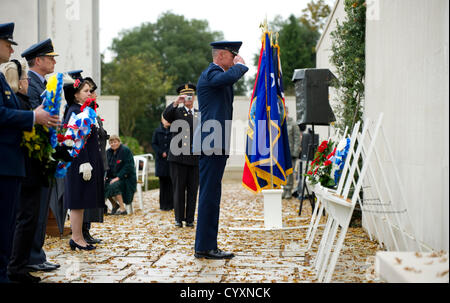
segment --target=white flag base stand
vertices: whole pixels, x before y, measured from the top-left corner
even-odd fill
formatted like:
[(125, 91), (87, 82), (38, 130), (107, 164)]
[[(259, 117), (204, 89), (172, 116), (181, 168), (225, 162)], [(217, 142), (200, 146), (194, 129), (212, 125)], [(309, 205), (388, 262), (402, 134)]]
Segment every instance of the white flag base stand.
[(272, 189), (268, 190), (261, 190), (264, 197), (264, 225), (265, 229), (278, 229), (282, 228), (282, 207), (281, 198), (283, 190), (281, 189)]
[(264, 198), (264, 219), (256, 218), (236, 218), (236, 220), (241, 220), (260, 221), (264, 220), (264, 228), (254, 227), (231, 227), (230, 230), (285, 230), (292, 229), (307, 228), (308, 226), (287, 227), (283, 227), (282, 220), (282, 207), (281, 198), (283, 190), (281, 189), (271, 189), (267, 190), (261, 190)]

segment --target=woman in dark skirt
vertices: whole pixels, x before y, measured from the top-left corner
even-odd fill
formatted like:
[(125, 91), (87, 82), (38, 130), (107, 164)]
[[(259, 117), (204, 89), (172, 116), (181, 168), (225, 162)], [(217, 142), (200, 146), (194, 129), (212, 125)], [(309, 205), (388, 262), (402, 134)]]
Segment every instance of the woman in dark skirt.
[(133, 155), (130, 149), (122, 144), (119, 136), (115, 135), (111, 135), (109, 139), (109, 143), (111, 147), (107, 151), (107, 156), (109, 169), (106, 174), (105, 191), (105, 198), (109, 199), (113, 207), (111, 214), (122, 215), (126, 215), (127, 213), (125, 208), (125, 204), (132, 204), (134, 194), (136, 190), (137, 181)]
[(152, 142), (152, 146), (155, 153), (155, 176), (159, 177), (160, 190), (159, 194), (160, 204), (160, 209), (165, 211), (169, 211), (173, 209), (173, 189), (171, 180), (170, 176), (169, 163), (167, 160), (167, 157), (169, 153), (170, 146), (170, 142), (172, 138), (172, 134), (169, 129), (170, 125), (164, 118), (161, 118), (161, 124), (155, 131), (153, 135)]
[[(82, 229), (83, 235), (88, 244), (93, 244), (100, 243), (102, 240), (94, 238), (90, 233), (91, 225), (92, 222), (103, 223), (104, 219), (104, 213), (107, 208), (105, 204), (100, 208), (90, 208), (85, 210), (83, 220), (83, 225)], [(106, 153), (106, 143), (109, 138), (109, 136), (103, 126), (102, 118), (99, 116), (97, 116), (98, 130), (98, 138), (104, 171), (106, 172), (108, 168)], [(84, 80), (88, 82), (91, 88), (90, 91), (92, 99), (97, 99), (97, 95), (96, 92), (97, 86), (93, 79), (89, 77), (85, 77)]]
[[(65, 177), (64, 205), (66, 209), (70, 209), (70, 217), (72, 232), (72, 237), (69, 243), (72, 250), (77, 248), (85, 250), (90, 250), (95, 249), (95, 246), (88, 244), (84, 238), (82, 231), (83, 217), (84, 209), (99, 208), (103, 207), (104, 203), (104, 170), (100, 152), (99, 151), (98, 130), (97, 126), (92, 125), (91, 131), (84, 146), (69, 168)], [(63, 124), (67, 124), (70, 119), (72, 113), (78, 114), (81, 113), (81, 106), (90, 96), (90, 85), (85, 81), (82, 82), (77, 80), (74, 84), (64, 85), (64, 93), (68, 106), (64, 113)]]

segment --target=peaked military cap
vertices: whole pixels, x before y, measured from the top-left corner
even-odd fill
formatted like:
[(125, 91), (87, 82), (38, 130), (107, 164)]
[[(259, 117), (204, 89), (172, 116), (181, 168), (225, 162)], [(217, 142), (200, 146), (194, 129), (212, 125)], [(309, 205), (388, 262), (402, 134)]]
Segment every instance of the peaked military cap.
[(81, 81), (83, 77), (82, 78), (81, 73), (84, 71), (82, 70), (75, 70), (71, 71), (67, 72), (67, 73), (72, 79), (77, 80), (75, 79), (80, 79), (80, 81)]
[(14, 45), (19, 45), (14, 41), (13, 40), (13, 36), (14, 28), (15, 24), (11, 22), (12, 23), (8, 23), (0, 24), (0, 39), (6, 40), (7, 41)]
[(182, 85), (177, 88), (177, 93), (180, 95), (190, 93), (195, 93), (196, 89), (196, 86), (194, 84), (190, 83), (187, 83)]
[(242, 41), (218, 41), (214, 42), (211, 42), (210, 44), (213, 48), (214, 49), (222, 49), (227, 50), (231, 52), (235, 55), (237, 55), (242, 44)]
[(24, 56), (27, 61), (40, 56), (56, 56), (60, 55), (53, 51), (55, 50), (54, 49), (53, 44), (50, 38), (35, 44), (30, 47), (21, 54), (22, 58)]
[(92, 92), (96, 90), (97, 89), (97, 85), (96, 84), (91, 77), (86, 77), (82, 80), (86, 81), (92, 86), (91, 91)]

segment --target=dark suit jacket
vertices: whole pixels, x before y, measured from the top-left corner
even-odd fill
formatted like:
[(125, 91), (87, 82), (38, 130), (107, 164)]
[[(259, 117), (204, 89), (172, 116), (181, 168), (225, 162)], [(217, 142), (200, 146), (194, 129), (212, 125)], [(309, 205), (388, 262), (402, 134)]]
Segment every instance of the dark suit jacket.
[(31, 71), (28, 71), (28, 76), (30, 79), (30, 81), (27, 94), (29, 98), (30, 103), (33, 109), (34, 109), (39, 106), (42, 102), (40, 96), (44, 91), (46, 88), (45, 82), (44, 84), (35, 73)]
[(33, 126), (33, 112), (20, 110), (20, 104), (16, 96), (10, 87), (2, 73), (0, 73), (0, 162), (0, 175), (5, 176), (16, 176), (21, 177), (25, 176), (24, 156), (20, 144), (22, 140), (23, 131), (31, 131)]
[(172, 134), (168, 128), (164, 128), (161, 122), (159, 127), (154, 131), (152, 139), (152, 146), (155, 153), (155, 176), (162, 177), (166, 177), (170, 176), (169, 163), (166, 156), (164, 159), (162, 155), (163, 155), (164, 151), (169, 156), (170, 143), (172, 138)]
[[(212, 62), (207, 69), (202, 72), (197, 84), (197, 93), (199, 106), (199, 110), (201, 114), (201, 123), (202, 127), (205, 122), (209, 120), (214, 120), (219, 122), (221, 126), (221, 134), (217, 134), (220, 144), (214, 140), (214, 146), (206, 147), (202, 146), (203, 152), (212, 151), (223, 154), (229, 154), (229, 144), (231, 129), (231, 123), (226, 124), (227, 119), (231, 122), (233, 111), (233, 101), (234, 95), (232, 85), (238, 81), (248, 70), (246, 66), (241, 64), (237, 64), (233, 66), (225, 72), (221, 67)], [(199, 152), (200, 142), (198, 138), (194, 138), (195, 144), (194, 152)], [(214, 131), (206, 132), (202, 130), (201, 135), (201, 142)], [(195, 129), (195, 135), (196, 137), (200, 134), (199, 129)]]
[[(177, 120), (182, 120), (188, 123), (189, 127), (179, 128), (175, 133), (174, 131), (171, 145), (178, 143), (178, 148), (182, 149), (185, 148), (188, 152), (175, 155), (171, 149), (169, 153), (168, 160), (170, 162), (176, 162), (182, 164), (194, 166), (198, 166), (198, 156), (193, 155), (192, 151), (193, 141), (193, 128), (194, 120), (198, 114), (198, 110), (192, 108), (193, 114), (189, 116), (185, 107), (173, 107), (173, 102), (164, 110), (163, 116), (170, 124)], [(187, 144), (189, 144), (189, 149), (187, 149)], [(175, 125), (171, 125), (171, 127)]]
[(106, 154), (106, 143), (108, 140), (110, 136), (108, 135), (106, 130), (104, 129), (103, 124), (101, 117), (97, 116), (97, 122), (99, 126), (98, 130), (99, 146), (105, 172), (109, 168)]

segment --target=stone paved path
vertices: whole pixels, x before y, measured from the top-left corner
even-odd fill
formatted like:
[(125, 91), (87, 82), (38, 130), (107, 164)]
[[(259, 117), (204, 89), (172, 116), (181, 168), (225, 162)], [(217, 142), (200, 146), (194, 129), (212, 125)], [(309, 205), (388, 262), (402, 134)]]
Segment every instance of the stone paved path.
[[(123, 216), (106, 216), (104, 224), (94, 223), (90, 233), (104, 241), (92, 252), (71, 251), (68, 244), (70, 236), (62, 238), (47, 237), (44, 248), (50, 261), (61, 264), (61, 269), (47, 273), (34, 273), (48, 283), (100, 283), (104, 282), (143, 283), (168, 282), (185, 283), (208, 282), (212, 283), (225, 282), (240, 282), (244, 283), (261, 282), (287, 282), (291, 283), (316, 282), (315, 273), (310, 266), (309, 262), (315, 255), (320, 241), (316, 241), (306, 258), (303, 250), (306, 246), (304, 239), (307, 229), (299, 229), (279, 231), (242, 231), (230, 230), (230, 227), (240, 227), (263, 226), (263, 222), (255, 221), (237, 221), (238, 217), (263, 217), (263, 199), (261, 195), (254, 195), (246, 190), (238, 183), (223, 184), (219, 237), (218, 242), (221, 249), (234, 252), (237, 256), (231, 260), (215, 260), (195, 259), (193, 250), (195, 235), (195, 228), (176, 228), (173, 223), (173, 212), (159, 211), (158, 190), (144, 192), (144, 210), (140, 209), (135, 196), (133, 215)], [(349, 228), (344, 247), (338, 261), (332, 282), (351, 282), (355, 283), (377, 282), (371, 276), (366, 274), (373, 261), (378, 245), (371, 241), (361, 228)], [(304, 203), (302, 218), (297, 215), (299, 203), (297, 199), (283, 200), (283, 226), (308, 225), (311, 212), (311, 208), (308, 202)]]

